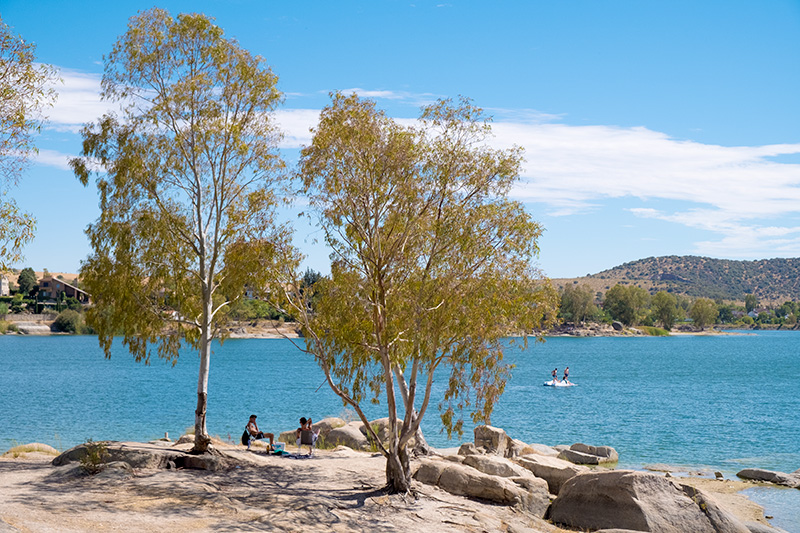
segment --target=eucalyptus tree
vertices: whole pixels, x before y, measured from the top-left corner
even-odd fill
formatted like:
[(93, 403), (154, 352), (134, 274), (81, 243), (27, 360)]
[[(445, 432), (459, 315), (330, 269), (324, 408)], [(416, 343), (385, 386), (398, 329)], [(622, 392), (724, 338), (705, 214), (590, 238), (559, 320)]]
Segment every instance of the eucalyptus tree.
[(273, 221), (281, 164), (276, 154), (277, 134), (270, 114), (282, 97), (276, 87), (277, 79), (265, 62), (224, 37), (223, 31), (204, 15), (182, 13), (175, 20), (166, 11), (154, 8), (131, 17), (127, 30), (104, 59), (103, 98), (122, 103), (122, 116), (110, 114), (83, 129), (83, 157), (71, 161), (76, 175), (85, 186), (96, 166), (101, 215), (87, 230), (93, 252), (82, 265), (81, 278), (95, 305), (87, 313), (87, 323), (96, 330), (107, 357), (116, 334), (138, 361), (149, 362), (152, 351), (174, 364), (184, 341), (200, 352), (195, 419), (195, 452), (207, 451), (210, 440), (205, 427), (212, 339), (220, 336), (231, 303), (242, 296), (246, 287), (259, 283), (255, 266), (285, 234)]
[[(509, 189), (517, 179), (522, 157), (520, 149), (494, 150), (486, 145), (491, 128), (480, 110), (467, 101), (441, 101), (424, 109), (417, 126), (403, 127), (376, 108), (373, 102), (336, 93), (322, 113), (310, 146), (303, 148), (298, 169), (313, 215), (317, 218), (331, 252), (331, 274), (303, 291), (298, 270), (286, 272), (283, 287), (293, 314), (302, 322), (306, 349), (315, 356), (332, 390), (356, 412), (386, 460), (387, 485), (394, 491), (406, 491), (410, 488), (409, 446), (432, 402), (438, 402), (446, 434), (462, 433), (464, 411), (470, 411), (473, 422), (489, 422), (492, 409), (504, 389), (509, 369), (503, 362), (504, 337), (515, 333), (523, 336), (555, 318), (558, 296), (532, 263), (542, 229), (518, 203), (508, 199)], [(385, 403), (389, 420), (388, 444), (381, 443), (361, 407), (368, 401)], [(316, 298), (316, 306), (307, 305), (310, 298)], [(434, 393), (434, 381), (442, 384)]]
[(717, 306), (713, 300), (706, 298), (698, 298), (693, 304), (689, 312), (689, 314), (695, 325), (701, 330), (705, 329), (705, 325), (714, 324), (718, 316), (718, 311)]
[(30, 156), (36, 152), (35, 137), (42, 125), (42, 111), (55, 101), (56, 94), (50, 85), (57, 78), (52, 67), (35, 63), (35, 44), (26, 41), (12, 30), (0, 17), (0, 272), (21, 258), (22, 247), (34, 237), (35, 220), (32, 215), (20, 211), (15, 201), (9, 195), (9, 190), (17, 184), (30, 160)]
[(678, 304), (675, 296), (665, 291), (660, 291), (652, 297), (651, 309), (654, 319), (660, 322), (666, 330), (671, 330), (679, 316)]

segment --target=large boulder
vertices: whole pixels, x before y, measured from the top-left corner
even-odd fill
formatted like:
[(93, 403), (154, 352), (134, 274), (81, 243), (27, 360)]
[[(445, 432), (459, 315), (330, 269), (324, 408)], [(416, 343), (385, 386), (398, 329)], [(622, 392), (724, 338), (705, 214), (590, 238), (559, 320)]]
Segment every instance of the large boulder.
[(711, 497), (692, 487), (678, 484), (664, 477), (650, 473), (622, 470), (618, 471), (589, 472), (577, 475), (566, 482), (551, 507), (549, 517), (554, 523), (580, 529), (602, 529), (615, 528), (656, 533), (749, 533), (748, 528), (735, 517), (722, 509)]
[(571, 478), (583, 472), (589, 472), (588, 467), (576, 465), (567, 461), (554, 457), (538, 455), (533, 454), (518, 458), (517, 463), (531, 472), (537, 477), (543, 479), (547, 482), (550, 493), (558, 495), (564, 483)]
[(468, 455), (462, 459), (463, 464), (467, 465), (489, 475), (505, 477), (524, 477), (533, 473), (507, 459), (491, 455)]
[(781, 472), (759, 469), (744, 469), (737, 473), (737, 476), (743, 479), (758, 481), (762, 481), (776, 484), (793, 488), (800, 488), (800, 475), (793, 473), (789, 474)]
[(89, 446), (101, 445), (105, 447), (105, 453), (97, 465), (101, 470), (103, 465), (122, 462), (135, 469), (153, 469), (182, 468), (200, 469), (215, 471), (227, 468), (229, 464), (227, 458), (220, 453), (210, 449), (210, 453), (195, 455), (187, 453), (181, 450), (167, 448), (147, 443), (104, 441), (92, 443), (87, 443), (76, 446), (64, 452), (52, 461), (53, 466), (63, 466), (79, 462), (89, 454)]
[[(543, 444), (533, 443), (528, 445), (533, 451), (533, 453), (546, 456), (557, 457), (559, 453), (559, 451), (552, 447)], [(521, 454), (524, 455), (530, 455), (528, 454)]]
[(536, 453), (535, 449), (530, 446), (521, 440), (509, 438), (507, 441), (507, 444), (504, 456), (508, 458), (515, 458), (520, 456), (527, 455), (532, 453)]
[(439, 459), (427, 459), (422, 461), (414, 474), (414, 478), (420, 482), (437, 486), (442, 489), (453, 494), (486, 500), (501, 504), (516, 506), (529, 512), (536, 516), (543, 517), (549, 505), (549, 498), (546, 490), (524, 478), (507, 478), (485, 474), (469, 466)]
[(489, 453), (493, 453), (500, 456), (505, 456), (509, 438), (503, 429), (485, 425), (474, 427), (474, 442), (476, 447), (482, 447)]
[(363, 425), (361, 422), (352, 422), (341, 427), (335, 428), (329, 432), (325, 440), (326, 444), (335, 446), (339, 445), (343, 445), (356, 450), (368, 450), (370, 446), (368, 441), (361, 429)]

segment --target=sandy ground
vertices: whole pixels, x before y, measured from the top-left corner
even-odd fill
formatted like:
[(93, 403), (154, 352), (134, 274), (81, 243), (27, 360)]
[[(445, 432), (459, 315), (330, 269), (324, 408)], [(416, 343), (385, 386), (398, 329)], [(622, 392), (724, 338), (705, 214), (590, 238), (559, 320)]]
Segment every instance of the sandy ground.
[(225, 449), (226, 453), (241, 459), (243, 465), (219, 472), (192, 470), (137, 470), (132, 475), (109, 470), (95, 476), (81, 475), (78, 466), (51, 467), (52, 455), (33, 453), (16, 458), (0, 457), (0, 532), (93, 532), (116, 531), (163, 532), (230, 531), (421, 532), (529, 532), (552, 533), (563, 530), (511, 508), (483, 503), (451, 495), (437, 488), (416, 484), (417, 496), (388, 495), (383, 491), (385, 462), (383, 457), (349, 451), (338, 452), (318, 450), (309, 459), (292, 459), (266, 455), (262, 452), (249, 452), (240, 446)]

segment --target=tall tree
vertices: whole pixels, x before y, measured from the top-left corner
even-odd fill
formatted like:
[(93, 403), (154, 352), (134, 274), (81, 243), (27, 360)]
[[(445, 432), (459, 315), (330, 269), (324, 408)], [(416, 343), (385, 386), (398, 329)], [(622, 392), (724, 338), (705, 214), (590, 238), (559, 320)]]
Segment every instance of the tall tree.
[(17, 283), (20, 293), (27, 297), (35, 286), (39, 285), (34, 270), (30, 267), (25, 267), (20, 273), (17, 280)]
[(707, 325), (715, 323), (718, 315), (718, 310), (714, 301), (707, 298), (699, 298), (694, 303), (691, 308), (689, 313), (694, 323), (699, 329), (703, 330)]
[(747, 313), (749, 313), (758, 307), (759, 303), (757, 297), (753, 294), (746, 294), (745, 299), (745, 309)]
[(223, 31), (202, 14), (183, 14), (174, 19), (166, 11), (155, 8), (132, 17), (127, 30), (104, 61), (103, 98), (127, 103), (121, 119), (110, 114), (83, 129), (83, 158), (71, 162), (81, 182), (87, 185), (93, 160), (106, 172), (97, 176), (101, 215), (87, 230), (93, 253), (82, 266), (81, 278), (95, 303), (86, 320), (96, 330), (107, 357), (114, 337), (119, 334), (136, 359), (148, 362), (154, 347), (160, 357), (175, 361), (183, 340), (200, 352), (195, 419), (195, 452), (208, 450), (206, 419), (211, 344), (226, 321), (229, 304), (241, 297), (246, 286), (258, 284), (256, 261), (269, 254), (284, 233), (273, 225), (276, 171), (281, 167), (275, 151), (277, 136), (269, 114), (280, 100), (275, 76), (260, 56), (254, 56), (223, 36)]
[(628, 286), (617, 284), (606, 292), (603, 304), (604, 309), (615, 319), (627, 325), (633, 325), (638, 324), (642, 317), (642, 313), (649, 303), (649, 295), (646, 290), (632, 285)]
[[(300, 171), (306, 193), (332, 250), (331, 275), (316, 282), (312, 291), (300, 291), (299, 271), (281, 285), (304, 327), (305, 348), (315, 356), (334, 392), (357, 412), (387, 461), (387, 483), (392, 491), (407, 491), (410, 486), (409, 447), (430, 404), (435, 371), (449, 371), (449, 379), (440, 404), (442, 421), (448, 434), (462, 431), (463, 410), (471, 410), (473, 422), (489, 421), (493, 406), (504, 389), (508, 368), (502, 361), (505, 334), (525, 334), (553, 319), (558, 295), (531, 265), (542, 229), (520, 206), (506, 197), (518, 174), (521, 157), (519, 149), (491, 150), (484, 144), (491, 130), (482, 113), (465, 99), (455, 104), (447, 99), (424, 109), (418, 127), (403, 127), (375, 108), (374, 102), (337, 94), (323, 111), (311, 145), (302, 150)], [(369, 399), (386, 402), (390, 434), (386, 447), (379, 442), (360, 405)], [(313, 313), (306, 303), (312, 292), (320, 296)]]
[(675, 323), (679, 315), (677, 300), (675, 296), (665, 291), (659, 291), (653, 298), (651, 304), (651, 309), (654, 319), (661, 323), (665, 329), (670, 330)]
[(0, 271), (5, 270), (12, 264), (20, 259), (23, 246), (33, 238), (35, 227), (35, 220), (32, 215), (20, 211), (14, 200), (9, 195), (10, 189), (17, 184), (29, 162), (29, 158), (36, 150), (34, 139), (42, 124), (41, 111), (55, 101), (55, 92), (48, 86), (56, 77), (52, 67), (35, 63), (35, 45), (26, 41), (18, 35), (0, 18)]
[(572, 320), (577, 323), (581, 323), (588, 317), (592, 315), (597, 311), (593, 301), (594, 294), (590, 286), (586, 285), (579, 285), (575, 286), (567, 284), (564, 288), (561, 294), (560, 303), (560, 312), (565, 319)]

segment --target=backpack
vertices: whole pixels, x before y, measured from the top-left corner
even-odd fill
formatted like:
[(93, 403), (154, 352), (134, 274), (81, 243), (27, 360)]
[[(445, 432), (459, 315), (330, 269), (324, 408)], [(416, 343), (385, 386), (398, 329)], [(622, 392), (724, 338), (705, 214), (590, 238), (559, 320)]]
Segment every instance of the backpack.
[(248, 431), (249, 430), (245, 429), (242, 435), (241, 439), (241, 443), (246, 446), (249, 445), (250, 440), (250, 436)]

